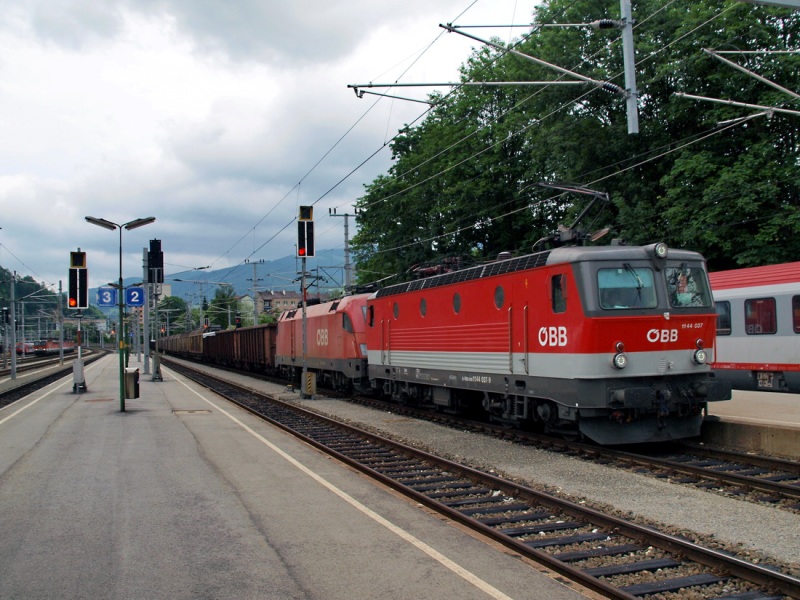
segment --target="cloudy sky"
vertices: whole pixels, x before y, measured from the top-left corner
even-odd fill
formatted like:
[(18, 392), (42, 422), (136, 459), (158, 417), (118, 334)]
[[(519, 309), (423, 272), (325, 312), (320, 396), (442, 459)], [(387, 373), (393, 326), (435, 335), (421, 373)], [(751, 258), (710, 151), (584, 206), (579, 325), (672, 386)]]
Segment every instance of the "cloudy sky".
[[(416, 119), (426, 105), (367, 96), (359, 100), (347, 84), (390, 81), (419, 82), (454, 81), (476, 42), (441, 30), (438, 23), (475, 24), (529, 23), (534, 0), (233, 0), (9, 0), (0, 16), (0, 265), (50, 285), (66, 280), (70, 250), (86, 250), (92, 287), (118, 278), (119, 234), (85, 222), (86, 215), (121, 223), (155, 215), (156, 223), (123, 233), (125, 277), (140, 275), (142, 251), (152, 238), (162, 239), (167, 275), (195, 267), (232, 268), (245, 260), (274, 259), (293, 253), (296, 207), (314, 204), (318, 248), (343, 248), (343, 218), (328, 218), (329, 207), (347, 213), (367, 183), (390, 166), (388, 146), (358, 169), (404, 125)], [(524, 30), (480, 29), (475, 35), (508, 39)], [(423, 98), (429, 89), (396, 89), (397, 95)]]

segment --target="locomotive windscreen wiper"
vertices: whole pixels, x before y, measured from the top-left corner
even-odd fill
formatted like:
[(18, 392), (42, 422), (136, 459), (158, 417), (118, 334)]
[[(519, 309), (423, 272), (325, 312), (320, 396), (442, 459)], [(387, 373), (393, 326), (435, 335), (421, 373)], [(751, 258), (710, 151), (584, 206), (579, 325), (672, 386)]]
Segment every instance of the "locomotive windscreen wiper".
[(623, 263), (623, 266), (628, 273), (632, 276), (636, 283), (636, 287), (637, 291), (636, 300), (637, 300), (636, 304), (641, 305), (642, 299), (642, 289), (644, 288), (644, 284), (641, 278), (633, 267), (628, 263)]
[(636, 286), (638, 290), (641, 290), (644, 286), (641, 278), (633, 267), (628, 263), (624, 263), (623, 266), (628, 273), (633, 277), (636, 282)]

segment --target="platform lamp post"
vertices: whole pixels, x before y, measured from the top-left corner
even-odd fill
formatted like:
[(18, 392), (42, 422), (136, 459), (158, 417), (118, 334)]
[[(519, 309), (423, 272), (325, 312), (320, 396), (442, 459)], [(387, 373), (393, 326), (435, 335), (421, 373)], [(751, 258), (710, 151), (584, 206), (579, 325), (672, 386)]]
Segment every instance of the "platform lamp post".
[(122, 229), (131, 230), (151, 223), (155, 221), (156, 217), (149, 217), (136, 219), (122, 224), (118, 224), (105, 219), (88, 216), (84, 219), (90, 223), (112, 231), (118, 229), (119, 231), (119, 276), (118, 289), (119, 323), (120, 330), (119, 335), (119, 381), (120, 411), (125, 413), (125, 387), (124, 356), (123, 349), (125, 341), (124, 330), (124, 313), (125, 301), (122, 266)]

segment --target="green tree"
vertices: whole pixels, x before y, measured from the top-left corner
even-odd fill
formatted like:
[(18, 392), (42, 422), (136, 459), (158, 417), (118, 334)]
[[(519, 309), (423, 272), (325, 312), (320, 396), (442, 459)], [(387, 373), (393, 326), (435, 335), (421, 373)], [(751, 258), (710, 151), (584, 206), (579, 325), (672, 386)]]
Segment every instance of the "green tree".
[(158, 304), (157, 322), (160, 329), (163, 325), (165, 331), (168, 329), (170, 333), (177, 333), (190, 330), (192, 326), (192, 321), (189, 314), (189, 308), (185, 300), (176, 296), (165, 296)]
[(220, 286), (216, 289), (214, 298), (209, 302), (207, 312), (209, 319), (209, 323), (218, 325), (223, 328), (227, 328), (233, 321), (236, 313), (239, 309), (239, 304), (236, 298), (235, 291), (232, 286)]
[[(451, 254), (489, 260), (501, 251), (529, 252), (535, 240), (554, 231), (559, 223), (570, 223), (590, 198), (539, 187), (540, 182), (579, 184), (608, 194), (612, 201), (587, 213), (586, 228), (608, 227), (631, 243), (662, 242), (703, 252), (716, 269), (800, 259), (800, 137), (800, 117), (778, 113), (755, 117), (754, 110), (681, 98), (676, 91), (761, 105), (799, 108), (792, 98), (715, 59), (702, 49), (796, 50), (800, 33), (800, 14), (786, 9), (754, 6), (730, 0), (701, 0), (687, 4), (639, 0), (634, 7), (640, 134), (628, 135), (625, 99), (595, 87), (462, 86), (446, 96), (432, 95), (433, 108), (419, 125), (405, 128), (391, 143), (393, 163), (388, 172), (370, 183), (357, 203), (359, 230), (352, 242), (361, 283), (393, 275), (408, 279), (412, 266)], [(516, 45), (516, 50), (593, 78), (622, 86), (623, 62), (619, 30), (542, 27)], [(478, 48), (462, 68), (463, 81), (537, 81), (561, 77), (551, 69), (491, 47)], [(536, 8), (535, 23), (585, 23), (617, 17), (617, 5), (597, 0), (552, 0)], [(800, 56), (784, 54), (742, 54), (734, 61), (790, 89), (800, 89)]]

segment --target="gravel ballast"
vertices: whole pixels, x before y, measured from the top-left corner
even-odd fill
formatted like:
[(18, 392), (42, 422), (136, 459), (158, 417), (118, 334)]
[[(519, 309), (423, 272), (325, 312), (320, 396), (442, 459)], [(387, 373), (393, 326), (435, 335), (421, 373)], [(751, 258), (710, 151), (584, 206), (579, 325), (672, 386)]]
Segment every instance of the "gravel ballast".
[(614, 507), (619, 511), (670, 526), (678, 530), (686, 530), (765, 555), (781, 562), (800, 564), (800, 515), (711, 493), (553, 452), (523, 446), (477, 433), (461, 431), (336, 400), (297, 400), (301, 406), (350, 422), (362, 424), (392, 437), (469, 465), (508, 476), (531, 485), (557, 492), (575, 501), (585, 501)]

